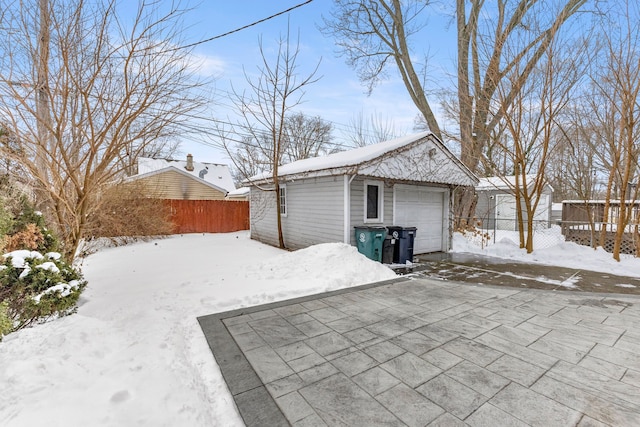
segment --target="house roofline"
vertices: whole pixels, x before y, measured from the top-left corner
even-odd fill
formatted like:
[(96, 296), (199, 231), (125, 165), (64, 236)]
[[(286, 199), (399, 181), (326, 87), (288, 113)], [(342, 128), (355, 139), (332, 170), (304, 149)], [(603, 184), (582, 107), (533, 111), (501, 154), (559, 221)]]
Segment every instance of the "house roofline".
[[(415, 146), (428, 140), (432, 140), (450, 160), (454, 162), (471, 180), (477, 183), (479, 179), (465, 164), (456, 156), (432, 133), (427, 134), (404, 145), (390, 150), (370, 159), (353, 164), (347, 165), (323, 168), (309, 171), (305, 171), (293, 173), (287, 173), (278, 176), (284, 181), (288, 181), (296, 179), (309, 178), (328, 176), (358, 175), (360, 169), (374, 163), (390, 157), (399, 152), (407, 151)], [(261, 185), (273, 183), (273, 176), (260, 176), (256, 179), (248, 178), (241, 183), (244, 185)], [(432, 182), (430, 181), (416, 181), (419, 182)]]
[(228, 191), (216, 185), (198, 177), (173, 165), (170, 165), (166, 167), (141, 174), (135, 175), (125, 178), (124, 182), (129, 182), (136, 181), (141, 179), (150, 177), (167, 172), (175, 171), (188, 178), (194, 180), (199, 183), (203, 184), (222, 193), (226, 196), (228, 193)]

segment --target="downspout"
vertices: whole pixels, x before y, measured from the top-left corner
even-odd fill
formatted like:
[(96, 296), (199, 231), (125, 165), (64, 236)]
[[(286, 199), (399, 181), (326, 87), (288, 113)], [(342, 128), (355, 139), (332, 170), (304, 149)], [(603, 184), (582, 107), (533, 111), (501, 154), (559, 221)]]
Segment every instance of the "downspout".
[(442, 230), (442, 234), (447, 236), (446, 242), (443, 242), (443, 252), (449, 252), (452, 248), (452, 238), (454, 230), (453, 223), (454, 225), (454, 219), (450, 217), (453, 210), (453, 200), (452, 193), (450, 185), (446, 190), (444, 195), (449, 202), (445, 205), (444, 205), (446, 212), (443, 212), (443, 226), (447, 230)]
[(350, 244), (351, 231), (350, 222), (350, 186), (352, 182), (356, 175), (349, 177), (348, 175), (344, 175), (343, 178), (344, 186), (343, 193), (344, 197), (343, 201), (344, 205), (343, 211), (344, 215), (343, 221), (344, 227), (343, 234), (344, 243)]

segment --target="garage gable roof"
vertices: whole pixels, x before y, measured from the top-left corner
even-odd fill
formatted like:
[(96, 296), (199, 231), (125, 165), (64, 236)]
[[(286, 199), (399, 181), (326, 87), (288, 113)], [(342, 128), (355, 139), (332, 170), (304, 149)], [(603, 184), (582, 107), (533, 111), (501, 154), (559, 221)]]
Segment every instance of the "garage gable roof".
[[(424, 132), (412, 135), (367, 146), (324, 156), (306, 159), (283, 165), (278, 168), (278, 177), (288, 178), (336, 175), (362, 175), (411, 181), (419, 181), (472, 186), (478, 181), (475, 175), (430, 132)], [(258, 184), (272, 181), (271, 172), (265, 172), (249, 178), (245, 183)]]

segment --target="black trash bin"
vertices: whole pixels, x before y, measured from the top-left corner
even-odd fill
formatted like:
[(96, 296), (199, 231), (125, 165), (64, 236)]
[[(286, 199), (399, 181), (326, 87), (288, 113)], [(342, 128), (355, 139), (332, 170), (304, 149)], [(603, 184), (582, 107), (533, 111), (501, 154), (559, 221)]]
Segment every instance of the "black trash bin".
[(383, 243), (382, 254), (382, 264), (392, 264), (394, 259), (394, 253), (396, 245), (398, 240), (387, 234)]
[(397, 239), (394, 252), (393, 262), (399, 264), (406, 264), (407, 261), (413, 262), (413, 252), (415, 237), (417, 231), (417, 227), (404, 227), (395, 226), (391, 227), (387, 227), (389, 235), (393, 238)]

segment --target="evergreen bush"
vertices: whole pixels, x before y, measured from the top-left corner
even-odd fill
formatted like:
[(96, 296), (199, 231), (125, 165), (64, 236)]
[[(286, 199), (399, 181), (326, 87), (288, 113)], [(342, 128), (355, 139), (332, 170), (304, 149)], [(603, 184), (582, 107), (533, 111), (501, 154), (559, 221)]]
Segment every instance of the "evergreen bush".
[(6, 314), (12, 325), (10, 330), (14, 331), (49, 318), (63, 316), (73, 312), (80, 294), (86, 286), (86, 282), (78, 271), (62, 260), (60, 254), (56, 252), (49, 252), (44, 255), (37, 251), (23, 250), (17, 250), (4, 255), (0, 267), (0, 299), (6, 306)]
[(47, 229), (43, 215), (35, 209), (33, 205), (25, 195), (15, 190), (6, 177), (0, 177), (0, 250), (6, 253), (0, 257), (0, 338), (11, 332), (50, 318), (62, 316), (74, 312), (79, 296), (87, 284), (80, 272), (67, 263), (57, 251), (58, 242), (55, 236)]

